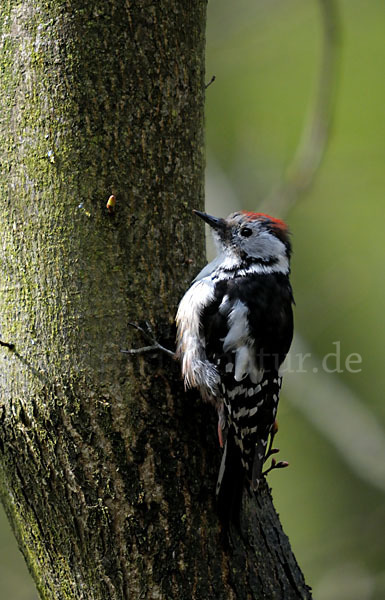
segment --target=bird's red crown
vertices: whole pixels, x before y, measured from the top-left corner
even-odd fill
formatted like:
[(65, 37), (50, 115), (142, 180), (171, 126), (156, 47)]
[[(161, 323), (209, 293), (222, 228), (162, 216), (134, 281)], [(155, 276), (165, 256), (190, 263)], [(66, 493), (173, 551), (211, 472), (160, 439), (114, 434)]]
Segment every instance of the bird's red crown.
[(258, 213), (246, 211), (241, 211), (244, 216), (250, 221), (257, 220), (266, 220), (270, 221), (271, 225), (281, 230), (286, 231), (288, 230), (286, 223), (282, 220), (271, 216), (264, 213)]

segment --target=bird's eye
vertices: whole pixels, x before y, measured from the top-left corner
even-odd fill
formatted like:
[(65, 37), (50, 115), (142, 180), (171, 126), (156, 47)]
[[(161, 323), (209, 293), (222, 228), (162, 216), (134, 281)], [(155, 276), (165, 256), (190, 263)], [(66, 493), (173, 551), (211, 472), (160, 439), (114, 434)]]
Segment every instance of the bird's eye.
[(251, 228), (247, 227), (243, 227), (240, 231), (240, 234), (245, 237), (247, 237), (251, 236), (253, 232)]

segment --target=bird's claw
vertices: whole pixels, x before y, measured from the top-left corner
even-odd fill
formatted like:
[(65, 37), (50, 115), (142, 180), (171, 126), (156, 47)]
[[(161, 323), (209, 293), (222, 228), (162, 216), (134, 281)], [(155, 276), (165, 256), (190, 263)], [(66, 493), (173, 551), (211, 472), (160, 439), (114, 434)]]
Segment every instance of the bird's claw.
[(121, 349), (122, 353), (134, 355), (135, 354), (140, 354), (150, 352), (162, 351), (175, 359), (175, 353), (161, 345), (156, 339), (153, 332), (152, 328), (149, 322), (145, 320), (146, 329), (133, 322), (129, 322), (128, 325), (136, 329), (142, 334), (145, 339), (149, 341), (151, 345), (146, 346), (138, 348), (130, 349)]
[[(279, 448), (273, 448), (274, 439), (278, 431), (278, 425), (277, 421), (275, 421), (271, 430), (270, 435), (269, 445), (266, 453), (264, 459), (264, 464), (269, 458), (269, 457), (279, 452)], [(262, 475), (266, 476), (269, 472), (275, 469), (280, 468), (284, 468), (290, 465), (287, 461), (281, 461), (277, 462), (275, 458), (273, 458), (270, 467), (263, 471)]]

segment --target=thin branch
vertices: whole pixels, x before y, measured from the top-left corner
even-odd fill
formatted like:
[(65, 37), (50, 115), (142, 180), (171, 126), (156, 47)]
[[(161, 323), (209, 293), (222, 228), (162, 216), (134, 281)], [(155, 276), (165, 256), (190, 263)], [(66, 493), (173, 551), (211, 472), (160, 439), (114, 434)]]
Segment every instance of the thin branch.
[(339, 68), (340, 50), (340, 23), (336, 0), (318, 0), (320, 7), (323, 26), (323, 46), (318, 85), (314, 102), (304, 127), (298, 147), (282, 181), (272, 193), (262, 202), (261, 210), (284, 216), (312, 185), (326, 150), (330, 135), (334, 109)]

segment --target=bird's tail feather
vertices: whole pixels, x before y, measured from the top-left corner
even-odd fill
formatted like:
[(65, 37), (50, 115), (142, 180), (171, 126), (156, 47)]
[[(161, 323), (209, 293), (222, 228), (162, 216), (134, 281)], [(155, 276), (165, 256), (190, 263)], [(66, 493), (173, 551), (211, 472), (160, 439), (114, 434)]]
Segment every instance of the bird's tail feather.
[(218, 477), (216, 490), (217, 504), (217, 510), (220, 517), (224, 523), (228, 523), (229, 521), (238, 522), (240, 511), (245, 478), (245, 472), (241, 462), (241, 453), (239, 448), (235, 443), (234, 436), (229, 433), (224, 449)]

